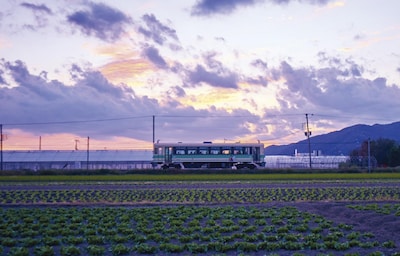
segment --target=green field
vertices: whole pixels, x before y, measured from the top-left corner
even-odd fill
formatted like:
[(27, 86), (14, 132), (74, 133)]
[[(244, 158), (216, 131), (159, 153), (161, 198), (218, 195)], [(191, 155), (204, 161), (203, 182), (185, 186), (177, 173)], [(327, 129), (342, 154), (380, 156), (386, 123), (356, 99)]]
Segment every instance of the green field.
[(231, 181), (250, 181), (254, 182), (277, 181), (343, 181), (354, 180), (363, 181), (386, 180), (400, 180), (400, 173), (303, 173), (305, 174), (295, 173), (291, 174), (289, 173), (277, 174), (272, 174), (138, 174), (116, 175), (22, 175), (0, 176), (0, 182), (80, 182), (100, 181), (113, 182), (117, 181), (136, 182), (145, 182), (145, 181), (162, 182), (195, 181), (216, 182)]
[(28, 175), (0, 176), (0, 255), (205, 255), (279, 255), (283, 256), (322, 255), (383, 255), (400, 256), (400, 240), (386, 229), (391, 228), (399, 230), (400, 222), (400, 173), (346, 173), (274, 174), (230, 174), (136, 174), (114, 175)]

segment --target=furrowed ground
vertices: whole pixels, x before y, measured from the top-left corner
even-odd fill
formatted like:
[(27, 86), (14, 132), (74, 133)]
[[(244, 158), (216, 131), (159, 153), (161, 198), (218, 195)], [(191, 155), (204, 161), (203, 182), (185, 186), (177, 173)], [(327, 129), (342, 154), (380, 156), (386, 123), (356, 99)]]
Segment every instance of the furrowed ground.
[(105, 177), (81, 177), (65, 178), (46, 176), (0, 177), (0, 255), (130, 255), (134, 254), (183, 255), (191, 254), (204, 255), (226, 254), (231, 255), (400, 255), (400, 177), (390, 174), (383, 174), (376, 176), (310, 176), (304, 175), (299, 178), (292, 176), (259, 176), (245, 175), (194, 176), (170, 175), (132, 178), (111, 176)]

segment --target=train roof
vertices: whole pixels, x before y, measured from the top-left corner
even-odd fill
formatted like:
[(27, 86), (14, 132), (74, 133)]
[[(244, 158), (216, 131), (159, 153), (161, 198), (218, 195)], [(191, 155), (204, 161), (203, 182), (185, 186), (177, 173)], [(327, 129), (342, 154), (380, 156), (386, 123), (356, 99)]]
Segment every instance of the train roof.
[(264, 143), (239, 143), (241, 142), (233, 143), (214, 143), (210, 142), (196, 143), (186, 143), (182, 142), (172, 143), (166, 143), (162, 142), (164, 143), (154, 143), (155, 148), (156, 147), (169, 146), (174, 147), (172, 146), (192, 147), (244, 147), (248, 146), (255, 147), (264, 147)]

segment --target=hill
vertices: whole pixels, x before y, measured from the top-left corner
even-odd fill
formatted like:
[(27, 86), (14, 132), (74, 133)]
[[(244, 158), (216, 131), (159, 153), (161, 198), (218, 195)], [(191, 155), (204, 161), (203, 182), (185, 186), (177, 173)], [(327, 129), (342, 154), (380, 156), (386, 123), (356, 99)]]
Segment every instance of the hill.
[[(323, 155), (348, 155), (354, 149), (359, 148), (363, 141), (370, 139), (375, 140), (380, 138), (391, 139), (400, 143), (400, 122), (395, 122), (395, 123), (381, 125), (383, 124), (366, 125), (360, 124), (348, 127), (341, 130), (313, 137), (313, 136), (310, 137), (311, 147), (311, 151), (317, 150), (322, 152)], [(295, 143), (284, 145), (273, 145), (265, 148), (265, 155), (293, 155), (296, 149), (300, 153), (308, 153), (308, 144), (307, 139)]]

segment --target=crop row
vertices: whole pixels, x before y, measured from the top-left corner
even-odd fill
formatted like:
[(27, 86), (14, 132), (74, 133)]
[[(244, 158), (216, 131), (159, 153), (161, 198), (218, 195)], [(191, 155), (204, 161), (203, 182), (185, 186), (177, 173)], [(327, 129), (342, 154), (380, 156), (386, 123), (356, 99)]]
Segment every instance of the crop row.
[(319, 201), (324, 200), (340, 201), (373, 200), (393, 200), (395, 201), (400, 199), (400, 187), (329, 187), (325, 188), (243, 188), (187, 189), (145, 189), (103, 190), (84, 189), (64, 190), (0, 190), (0, 204), (13, 204), (62, 203), (140, 203), (144, 202), (149, 203), (254, 203), (262, 203), (276, 201), (290, 202), (293, 201)]
[(389, 215), (387, 214), (393, 214), (400, 217), (400, 204), (384, 204), (370, 203), (372, 204), (358, 205), (349, 205), (348, 207), (352, 209), (363, 211), (372, 211), (377, 213)]
[(267, 253), (287, 251), (296, 252), (303, 252), (303, 255), (316, 254), (320, 251), (355, 255), (377, 250), (394, 252), (396, 246), (394, 241), (378, 242), (373, 233), (364, 233), (355, 231), (352, 226), (341, 223), (335, 223), (319, 215), (300, 211), (293, 207), (255, 207), (251, 206), (241, 207), (181, 207), (150, 207), (140, 208), (106, 207), (14, 208), (0, 208), (0, 253), (7, 255), (112, 255), (135, 254), (169, 254), (173, 253), (196, 254), (239, 253)]

